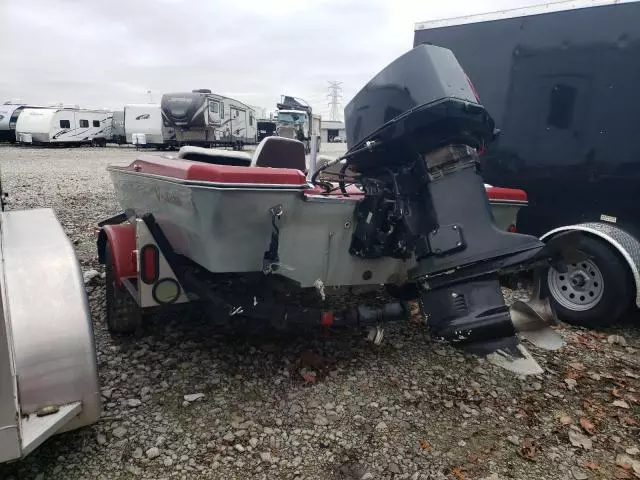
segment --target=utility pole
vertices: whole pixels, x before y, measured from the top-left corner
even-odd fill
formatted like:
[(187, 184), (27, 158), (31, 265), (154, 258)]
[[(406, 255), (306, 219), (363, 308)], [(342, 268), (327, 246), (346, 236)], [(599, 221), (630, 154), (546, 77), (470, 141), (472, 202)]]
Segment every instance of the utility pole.
[(328, 81), (329, 85), (328, 89), (329, 92), (327, 96), (329, 100), (328, 106), (330, 107), (330, 119), (335, 121), (340, 120), (339, 102), (342, 97), (342, 82), (334, 81)]

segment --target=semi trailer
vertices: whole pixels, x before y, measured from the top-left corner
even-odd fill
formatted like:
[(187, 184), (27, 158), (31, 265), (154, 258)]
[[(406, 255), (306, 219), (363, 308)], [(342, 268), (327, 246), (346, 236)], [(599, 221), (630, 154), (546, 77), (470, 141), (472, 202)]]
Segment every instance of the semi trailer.
[(529, 206), (518, 213), (518, 232), (536, 235), (546, 241), (563, 232), (580, 231), (580, 248), (590, 257), (584, 261), (559, 265), (543, 274), (541, 289), (548, 294), (561, 320), (584, 325), (608, 324), (619, 318), (633, 305), (640, 306), (640, 211), (637, 207), (637, 192), (640, 185), (640, 147), (635, 137), (640, 128), (640, 119), (636, 109), (640, 102), (640, 30), (640, 3), (597, 0), (548, 3), (532, 7), (416, 23), (413, 45), (431, 44), (451, 49), (459, 60), (500, 130), (500, 136), (481, 157), (484, 179), (492, 185), (522, 189), (528, 193)]

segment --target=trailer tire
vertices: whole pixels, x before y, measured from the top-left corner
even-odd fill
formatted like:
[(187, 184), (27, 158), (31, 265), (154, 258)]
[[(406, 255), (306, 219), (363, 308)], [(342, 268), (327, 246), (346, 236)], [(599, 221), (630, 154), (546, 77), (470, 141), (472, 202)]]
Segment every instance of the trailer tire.
[(142, 310), (123, 286), (116, 286), (116, 278), (111, 249), (108, 241), (105, 247), (106, 291), (106, 307), (107, 325), (109, 332), (117, 334), (135, 333), (142, 325)]
[(562, 273), (550, 267), (542, 276), (542, 294), (548, 296), (560, 320), (575, 325), (589, 327), (606, 326), (616, 322), (629, 308), (634, 297), (633, 281), (627, 264), (608, 244), (591, 236), (583, 235), (580, 242), (579, 249), (590, 255), (590, 259), (568, 266), (568, 272)]

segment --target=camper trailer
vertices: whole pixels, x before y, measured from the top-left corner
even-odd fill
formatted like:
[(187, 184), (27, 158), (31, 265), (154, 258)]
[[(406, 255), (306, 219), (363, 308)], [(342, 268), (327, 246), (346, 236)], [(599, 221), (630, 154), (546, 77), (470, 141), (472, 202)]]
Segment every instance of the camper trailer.
[(162, 111), (159, 104), (130, 104), (124, 106), (124, 127), (126, 139), (126, 143), (133, 144), (140, 147), (163, 148), (172, 144), (175, 136), (171, 127), (167, 127), (163, 119)]
[(89, 110), (70, 108), (25, 108), (18, 117), (16, 125), (16, 139), (20, 144), (35, 145), (58, 145), (75, 146), (85, 144), (100, 146), (105, 146), (107, 142), (111, 140), (112, 132), (112, 112), (101, 110)]
[(126, 139), (124, 119), (124, 111), (114, 111), (112, 119), (112, 141), (119, 145), (126, 143)]
[(176, 145), (229, 146), (240, 149), (243, 145), (255, 144), (257, 139), (257, 123), (254, 110), (242, 102), (216, 94), (212, 94), (210, 90), (202, 89), (186, 93), (167, 93), (162, 96), (161, 106), (164, 119), (168, 126), (175, 129), (175, 141)]
[(612, 0), (584, 0), (548, 4), (499, 12), (418, 23), (415, 28), (414, 45), (431, 44), (451, 49), (466, 71), (478, 94), (500, 130), (499, 138), (482, 157), (484, 179), (491, 185), (524, 189), (527, 193), (530, 205), (518, 212), (518, 231), (548, 239), (567, 231), (579, 232), (581, 250), (589, 255), (589, 260), (550, 268), (542, 276), (542, 290), (549, 295), (560, 319), (583, 325), (605, 324), (615, 321), (634, 304), (640, 307), (640, 212), (637, 206), (637, 192), (640, 185), (640, 151), (635, 137), (640, 130), (640, 118), (636, 110), (640, 102), (640, 30), (640, 2), (619, 2)]
[[(0, 142), (8, 142), (15, 143), (15, 128), (11, 128), (11, 123), (13, 118), (13, 125), (15, 125), (15, 119), (24, 107), (24, 104), (14, 104), (10, 102), (6, 102), (0, 106)], [(15, 118), (13, 117), (15, 112)]]

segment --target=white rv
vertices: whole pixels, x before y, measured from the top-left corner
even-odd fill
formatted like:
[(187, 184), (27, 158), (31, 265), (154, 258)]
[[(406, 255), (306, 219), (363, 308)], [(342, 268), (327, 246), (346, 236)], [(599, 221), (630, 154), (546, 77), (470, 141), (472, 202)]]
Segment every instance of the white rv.
[(15, 140), (15, 133), (13, 128), (11, 128), (11, 122), (14, 117), (24, 106), (24, 104), (14, 104), (9, 102), (0, 105), (0, 142), (8, 141), (13, 143)]
[(88, 110), (69, 108), (25, 108), (18, 118), (16, 125), (16, 140), (22, 144), (53, 145), (75, 145), (88, 144), (103, 146), (112, 138), (112, 112), (101, 110)]
[(160, 105), (156, 104), (130, 104), (124, 106), (124, 126), (126, 142), (134, 145), (161, 148), (170, 143), (172, 129), (164, 126), (162, 113)]
[(246, 144), (255, 144), (257, 140), (257, 122), (255, 112), (251, 107), (237, 100), (212, 93), (207, 89), (201, 89), (186, 93), (167, 93), (162, 96), (161, 104), (163, 116), (166, 125), (174, 128), (175, 138), (172, 142), (178, 145), (197, 145), (210, 147), (217, 146), (232, 146), (239, 149)]

